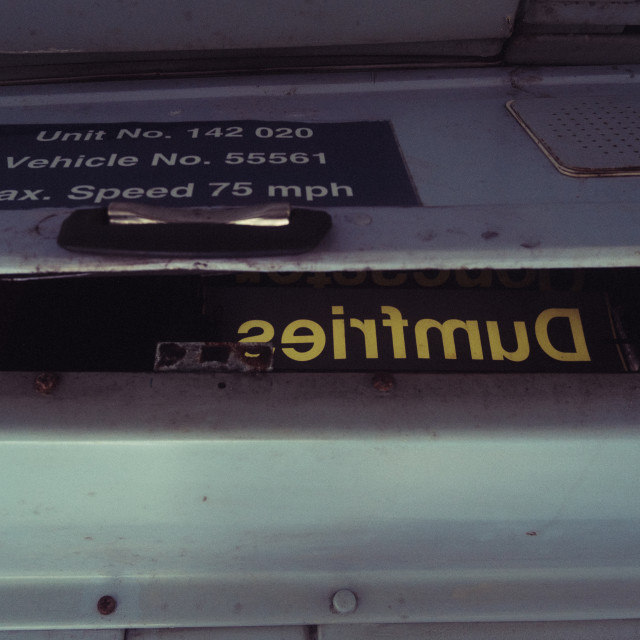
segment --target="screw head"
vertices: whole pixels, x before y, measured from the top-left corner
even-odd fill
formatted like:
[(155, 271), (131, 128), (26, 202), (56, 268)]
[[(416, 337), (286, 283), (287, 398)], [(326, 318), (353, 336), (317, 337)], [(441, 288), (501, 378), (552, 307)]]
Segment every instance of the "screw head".
[(353, 613), (357, 609), (358, 603), (356, 595), (351, 590), (345, 589), (341, 589), (334, 594), (332, 598), (332, 611), (335, 613), (344, 615), (345, 614)]
[(385, 373), (379, 373), (373, 376), (372, 383), (373, 387), (378, 391), (383, 393), (387, 393), (391, 391), (395, 388), (396, 383), (394, 378), (391, 374)]
[(98, 601), (97, 606), (98, 612), (102, 615), (108, 615), (113, 614), (117, 607), (117, 602), (114, 596), (106, 595), (101, 597)]
[(34, 387), (37, 392), (47, 396), (52, 393), (58, 385), (60, 378), (58, 374), (49, 372), (45, 372), (37, 375), (34, 381)]

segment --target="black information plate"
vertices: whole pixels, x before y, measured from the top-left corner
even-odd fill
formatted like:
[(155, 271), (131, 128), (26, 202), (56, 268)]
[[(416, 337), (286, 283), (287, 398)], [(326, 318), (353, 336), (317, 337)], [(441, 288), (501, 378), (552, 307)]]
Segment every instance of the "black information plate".
[(51, 207), (83, 208), (96, 205), (106, 206), (110, 201), (137, 201), (164, 206), (239, 206), (280, 201), (298, 205), (323, 207), (346, 206), (419, 206), (420, 202), (399, 149), (391, 124), (385, 121), (329, 123), (246, 121), (207, 122), (15, 125), (0, 127), (0, 209)]
[(256, 347), (269, 345), (273, 350), (273, 370), (341, 371), (537, 372), (612, 372), (625, 370), (611, 322), (606, 295), (596, 293), (565, 293), (522, 291), (446, 291), (325, 289), (320, 291), (298, 288), (251, 287), (244, 288), (211, 289), (208, 293), (206, 307), (220, 340), (230, 344), (248, 343), (244, 360), (249, 362)]

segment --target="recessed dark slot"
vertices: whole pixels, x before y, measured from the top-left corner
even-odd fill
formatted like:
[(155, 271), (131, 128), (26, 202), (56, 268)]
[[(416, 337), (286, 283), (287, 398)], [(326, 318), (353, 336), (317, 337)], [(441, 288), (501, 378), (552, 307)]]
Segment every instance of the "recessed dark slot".
[(173, 366), (183, 359), (186, 354), (186, 349), (183, 347), (174, 343), (166, 343), (160, 345), (158, 357), (158, 366), (165, 367), (169, 367)]
[[(579, 327), (570, 325), (566, 309), (585, 305), (581, 320), (590, 354), (596, 357), (600, 345), (609, 352), (607, 371), (613, 370), (618, 351), (630, 363), (640, 349), (640, 303), (637, 296), (640, 269), (546, 270), (486, 270), (440, 271), (427, 269), (419, 271), (386, 271), (311, 273), (260, 273), (214, 276), (76, 277), (19, 281), (0, 281), (0, 371), (129, 371), (178, 370), (191, 357), (213, 371), (210, 365), (240, 358), (248, 370), (307, 371), (385, 370), (410, 371), (451, 370), (452, 365), (467, 367), (465, 371), (524, 371), (546, 348), (541, 366), (529, 370), (555, 370), (599, 371), (586, 362), (564, 366), (558, 351), (580, 360)], [(599, 329), (589, 332), (589, 310), (597, 310)]]
[(214, 362), (225, 363), (228, 361), (231, 350), (228, 345), (206, 345), (202, 347), (200, 357), (200, 362)]

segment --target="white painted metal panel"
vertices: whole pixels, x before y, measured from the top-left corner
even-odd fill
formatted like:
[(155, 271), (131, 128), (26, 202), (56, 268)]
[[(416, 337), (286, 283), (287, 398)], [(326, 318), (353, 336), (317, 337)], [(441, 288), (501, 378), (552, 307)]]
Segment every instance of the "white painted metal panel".
[[(640, 227), (637, 223), (640, 177), (573, 179), (558, 173), (505, 108), (507, 100), (520, 96), (570, 99), (597, 95), (633, 103), (640, 99), (637, 69), (536, 70), (497, 69), (316, 76), (287, 76), (256, 79), (226, 79), (147, 84), (142, 88), (128, 84), (8, 88), (0, 99), (1, 123), (126, 122), (133, 118), (153, 122), (207, 119), (259, 119), (314, 122), (390, 119), (423, 205), (409, 208), (377, 207), (329, 208), (335, 225), (317, 249), (301, 256), (251, 259), (187, 260), (118, 259), (74, 254), (57, 247), (55, 239), (68, 210), (1, 211), (0, 272), (14, 274), (174, 270), (311, 271), (340, 269), (487, 268), (606, 266), (635, 266), (639, 265)], [(308, 204), (322, 209), (322, 200), (315, 200)]]
[(184, 0), (177, 2), (166, 0), (104, 0), (88, 3), (83, 0), (53, 0), (43, 3), (38, 0), (12, 0), (0, 27), (0, 50), (11, 53), (48, 52), (139, 52), (179, 50), (241, 49), (457, 40), (508, 37), (514, 23), (518, 0), (485, 0), (478, 2), (463, 0), (398, 0), (393, 3), (383, 0), (311, 0), (302, 4), (295, 0), (272, 0), (268, 2), (248, 0)]
[(640, 7), (636, 0), (617, 0), (613, 2), (609, 0), (530, 0), (526, 3), (521, 19), (526, 24), (552, 25), (556, 30), (559, 25), (578, 25), (583, 28), (588, 25), (592, 26), (591, 31), (598, 32), (605, 25), (636, 25), (640, 20)]
[(289, 626), (287, 627), (262, 627), (202, 628), (160, 629), (133, 629), (127, 630), (127, 640), (134, 640), (308, 640), (306, 627), (298, 626)]
[(84, 629), (67, 629), (63, 630), (53, 629), (45, 629), (41, 630), (0, 631), (0, 640), (124, 640), (125, 636), (125, 630), (111, 629), (112, 630)]
[[(49, 628), (282, 625), (334, 623), (621, 619), (638, 617), (640, 486), (637, 470), (640, 450), (637, 422), (638, 391), (635, 376), (401, 375), (393, 392), (377, 392), (367, 375), (274, 375), (258, 376), (67, 374), (50, 396), (36, 394), (30, 374), (2, 374), (0, 459), (3, 562), (0, 577), (0, 619), (5, 628)], [(356, 593), (358, 609), (341, 617), (332, 608), (332, 595), (342, 588)], [(106, 594), (118, 601), (114, 613), (102, 616), (95, 605)]]
[(568, 640), (600, 640), (607, 638), (614, 640), (635, 640), (640, 630), (640, 622), (636, 620), (608, 621), (537, 623), (501, 623), (441, 624), (367, 625), (324, 625), (319, 627), (319, 640), (424, 640), (428, 639), (445, 640), (553, 640), (557, 639)]

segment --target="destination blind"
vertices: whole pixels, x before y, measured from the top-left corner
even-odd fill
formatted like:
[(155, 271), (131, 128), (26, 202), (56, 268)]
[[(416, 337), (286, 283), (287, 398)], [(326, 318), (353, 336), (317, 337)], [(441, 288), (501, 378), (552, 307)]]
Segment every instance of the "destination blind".
[(264, 347), (272, 349), (272, 370), (323, 371), (363, 371), (370, 370), (426, 372), (604, 372), (625, 371), (625, 366), (613, 326), (606, 295), (593, 292), (554, 292), (528, 291), (332, 289), (317, 290), (291, 287), (234, 287), (210, 289), (205, 296), (205, 310), (215, 330), (216, 340), (230, 344), (251, 344), (240, 355), (250, 361)]

